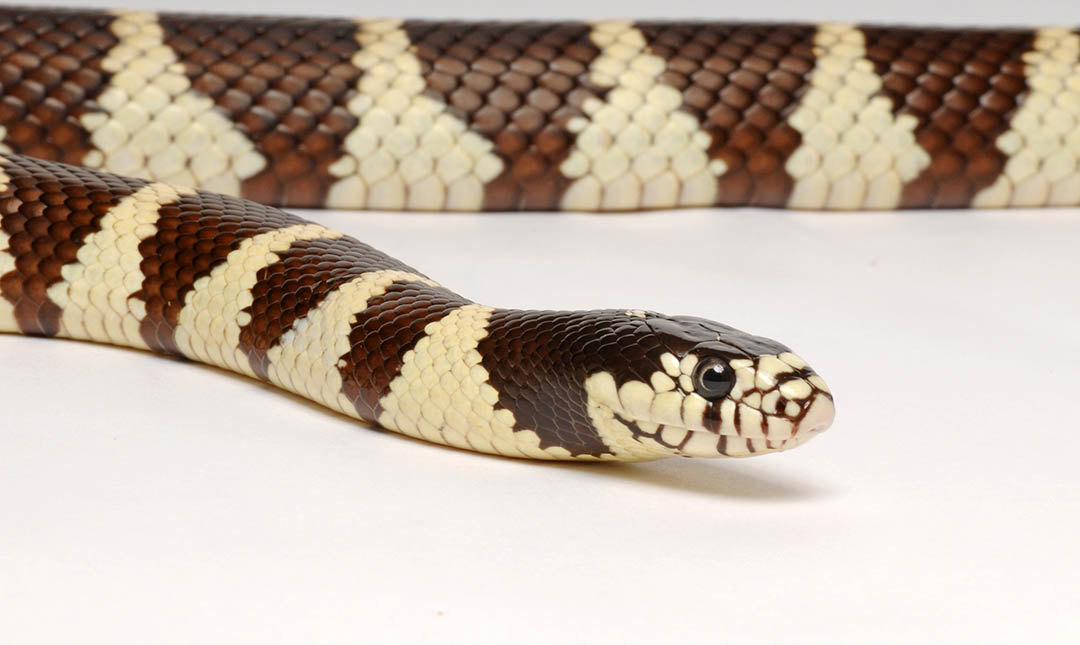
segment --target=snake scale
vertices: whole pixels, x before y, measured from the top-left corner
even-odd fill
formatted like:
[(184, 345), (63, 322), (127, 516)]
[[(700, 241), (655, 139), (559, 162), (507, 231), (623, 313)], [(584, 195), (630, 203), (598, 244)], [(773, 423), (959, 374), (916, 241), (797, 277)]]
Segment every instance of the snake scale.
[(481, 23), (214, 16), (2, 7), (0, 11), (0, 332), (91, 340), (189, 358), (269, 382), (349, 416), (424, 440), (481, 452), (540, 459), (646, 460), (670, 456), (748, 456), (797, 446), (828, 427), (834, 415), (832, 396), (822, 378), (784, 345), (709, 320), (637, 310), (531, 311), (481, 307), (364, 243), (281, 211), (278, 207), (461, 211), (563, 210), (612, 211), (713, 206), (749, 206), (847, 210), (1080, 205), (1080, 32), (1071, 29), (995, 30), (690, 22)]

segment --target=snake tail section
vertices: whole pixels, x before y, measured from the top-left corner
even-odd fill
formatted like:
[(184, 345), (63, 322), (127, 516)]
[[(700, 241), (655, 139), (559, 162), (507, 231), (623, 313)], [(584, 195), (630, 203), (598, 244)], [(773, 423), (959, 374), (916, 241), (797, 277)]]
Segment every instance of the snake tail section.
[(614, 211), (678, 207), (753, 206), (810, 209), (867, 209), (1080, 206), (1080, 35), (1073, 27), (1030, 30), (933, 29), (835, 24), (805, 25), (628, 21), (483, 23), (188, 15), (139, 11), (81, 11), (4, 7), (0, 9), (0, 144), (3, 150), (164, 183), (191, 186), (278, 206), (405, 210), (551, 210)]

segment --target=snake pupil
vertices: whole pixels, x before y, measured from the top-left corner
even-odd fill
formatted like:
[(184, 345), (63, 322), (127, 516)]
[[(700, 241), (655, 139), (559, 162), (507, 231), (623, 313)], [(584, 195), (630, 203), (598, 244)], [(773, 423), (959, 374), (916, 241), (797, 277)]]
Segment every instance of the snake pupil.
[(708, 399), (716, 399), (728, 395), (735, 383), (735, 374), (722, 360), (714, 359), (703, 363), (697, 372), (696, 390), (704, 397)]

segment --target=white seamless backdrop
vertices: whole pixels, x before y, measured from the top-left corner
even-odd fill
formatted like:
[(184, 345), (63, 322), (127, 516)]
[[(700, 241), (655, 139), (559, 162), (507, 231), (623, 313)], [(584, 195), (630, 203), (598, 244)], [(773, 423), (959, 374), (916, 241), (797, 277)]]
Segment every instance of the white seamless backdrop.
[[(817, 215), (740, 209), (603, 216), (563, 215), (482, 216), (312, 212), (308, 215), (393, 254), (472, 299), (499, 306), (546, 308), (637, 307), (705, 316), (786, 341), (818, 368), (837, 394), (838, 418), (832, 430), (797, 451), (742, 461), (671, 460), (639, 465), (556, 465), (503, 460), (437, 447), (370, 429), (258, 383), (207, 367), (91, 344), (0, 335), (0, 635), (9, 643), (586, 642), (753, 642), (774, 643), (1079, 642), (1076, 610), (1080, 585), (1080, 416), (1076, 393), (1080, 383), (1080, 213), (1074, 210)], [(1080, 9), (1070, 0), (1031, 3), (916, 0), (894, 3), (760, 1), (746, 6), (680, 0), (596, 4), (409, 1), (393, 5), (322, 0), (300, 4), (283, 0), (184, 3), (125, 0), (116, 5), (205, 11), (494, 18), (619, 16), (863, 20), (917, 23), (1080, 24)]]

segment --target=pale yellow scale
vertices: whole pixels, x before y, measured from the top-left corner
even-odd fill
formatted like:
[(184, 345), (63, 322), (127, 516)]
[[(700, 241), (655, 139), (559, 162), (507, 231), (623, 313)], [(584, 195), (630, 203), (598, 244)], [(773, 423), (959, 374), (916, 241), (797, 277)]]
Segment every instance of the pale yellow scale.
[(803, 135), (802, 145), (788, 158), (786, 169), (795, 181), (788, 207), (804, 209), (893, 209), (899, 206), (904, 185), (913, 180), (930, 164), (931, 158), (916, 142), (914, 132), (919, 121), (912, 115), (893, 115), (893, 101), (879, 93), (883, 84), (871, 61), (866, 58), (865, 35), (854, 25), (827, 24), (819, 27), (814, 40), (815, 65), (810, 77), (810, 86), (787, 122)]
[(419, 61), (412, 51), (408, 36), (397, 19), (359, 22), (356, 37), (360, 48), (353, 56), (352, 63), (363, 72), (358, 82), (356, 95), (347, 105), (348, 111), (358, 118), (358, 125), (342, 142), (346, 153), (328, 169), (338, 179), (328, 190), (327, 205), (332, 208), (356, 208), (475, 211), (482, 208), (486, 184), (501, 174), (504, 168), (503, 160), (493, 152), (493, 144), (479, 134), (468, 131), (465, 123), (447, 112), (445, 104), (423, 94), (426, 87)]
[(478, 345), (486, 335), (492, 308), (478, 305), (466, 305), (427, 325), (424, 337), (405, 353), (399, 375), (389, 385), (390, 392), (379, 401), (383, 411), (377, 420), (382, 426), (417, 438), (467, 449), (512, 456), (546, 459), (572, 457), (567, 450), (557, 447), (541, 448), (539, 436), (530, 429), (517, 429), (514, 414), (508, 409), (496, 409), (499, 393), (490, 385), (488, 372), (482, 365)]
[(95, 100), (102, 111), (90, 111), (79, 118), (94, 147), (82, 160), (83, 165), (123, 175), (199, 187), (205, 190), (239, 196), (241, 182), (265, 168), (266, 160), (226, 116), (215, 107), (212, 99), (194, 90), (176, 54), (164, 41), (164, 32), (154, 12), (119, 10), (109, 28), (119, 41), (107, 54), (101, 64), (103, 70), (111, 74), (108, 85)]
[(240, 333), (242, 328), (250, 322), (250, 314), (243, 311), (253, 303), (252, 289), (256, 284), (258, 272), (280, 260), (280, 253), (287, 251), (294, 241), (341, 238), (342, 234), (314, 224), (300, 224), (257, 235), (244, 240), (208, 275), (196, 280), (185, 298), (175, 333), (175, 342), (182, 353), (190, 358), (255, 377), (247, 357), (240, 347)]
[(976, 195), (973, 206), (986, 208), (1053, 206), (1072, 206), (1080, 204), (1080, 35), (1066, 29), (1046, 28), (1037, 31), (1033, 50), (1024, 54), (1025, 71), (1029, 92), (1010, 121), (1010, 128), (996, 140), (996, 147), (1008, 156), (1004, 172), (993, 184)]
[(131, 296), (141, 289), (145, 277), (140, 268), (142, 255), (139, 251), (139, 244), (156, 233), (161, 206), (177, 202), (181, 195), (193, 195), (194, 189), (162, 183), (151, 183), (122, 199), (101, 218), (98, 230), (87, 237), (77, 252), (77, 261), (61, 268), (62, 280), (52, 285), (47, 292), (51, 301), (61, 308), (59, 336), (148, 349), (140, 333), (140, 324), (146, 316), (145, 302)]
[(577, 135), (574, 148), (559, 168), (572, 181), (562, 198), (561, 207), (567, 210), (618, 210), (713, 205), (718, 188), (717, 177), (728, 170), (720, 160), (710, 161), (706, 153), (712, 137), (701, 129), (697, 119), (682, 109), (682, 92), (658, 80), (667, 67), (664, 59), (650, 52), (643, 34), (629, 22), (606, 21), (593, 24), (590, 39), (601, 51), (589, 68), (590, 81), (599, 87), (610, 88), (605, 101), (589, 97), (582, 106), (587, 116), (571, 119), (566, 128)]

